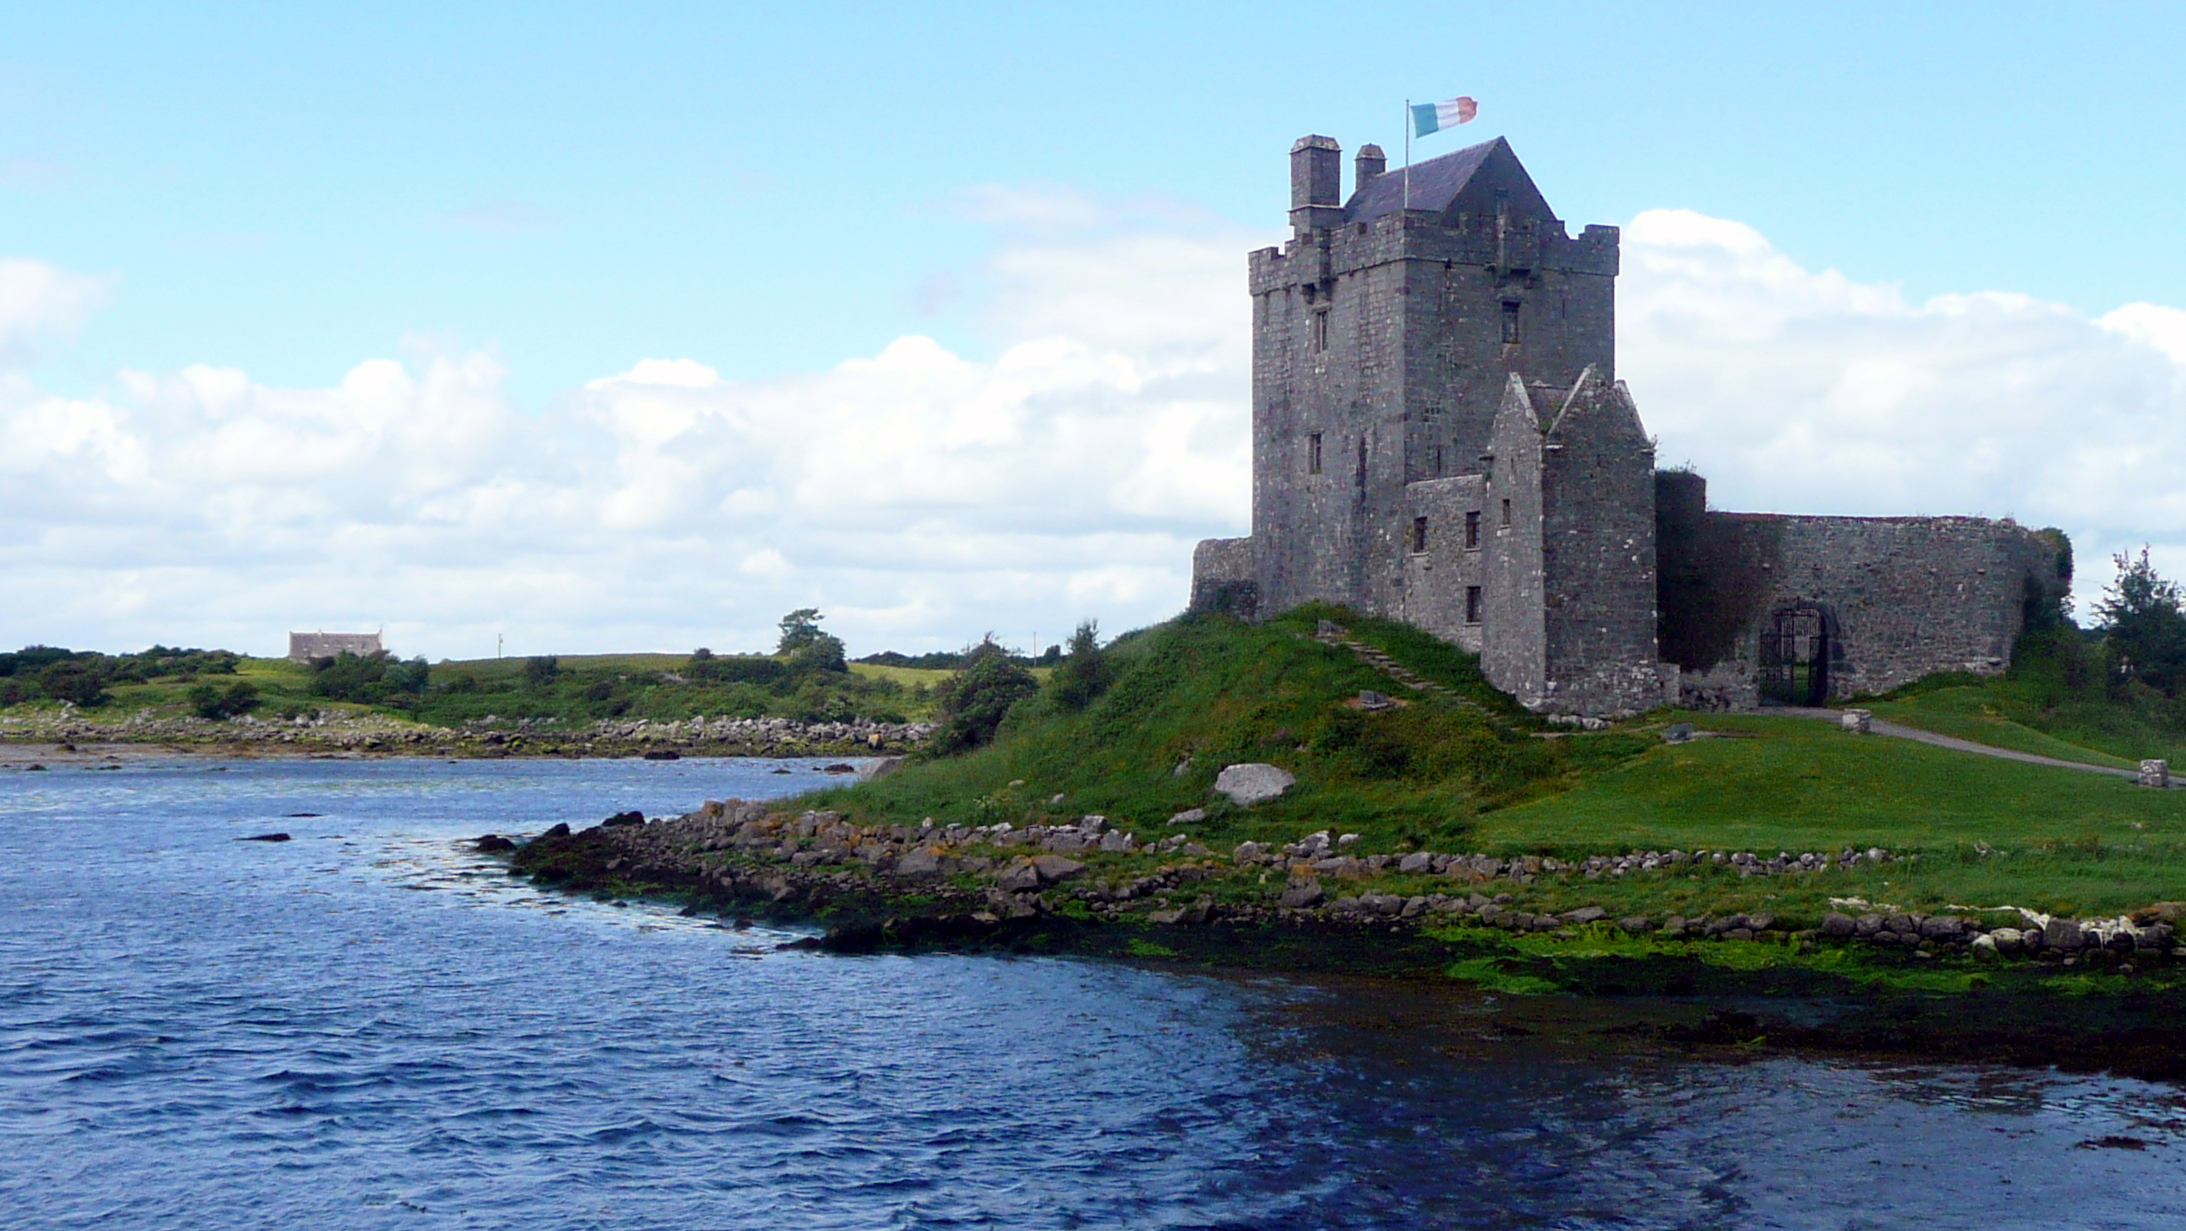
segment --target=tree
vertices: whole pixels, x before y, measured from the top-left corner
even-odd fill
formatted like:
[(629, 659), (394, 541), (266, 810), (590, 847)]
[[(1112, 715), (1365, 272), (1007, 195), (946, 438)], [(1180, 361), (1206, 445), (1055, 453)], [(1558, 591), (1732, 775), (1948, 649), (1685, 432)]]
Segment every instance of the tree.
[(931, 742), (935, 752), (945, 755), (970, 751), (993, 741), (1005, 717), (1017, 703), (1037, 693), (1039, 685), (1028, 669), (1014, 661), (990, 634), (968, 653), (965, 665), (942, 684), (937, 701), (938, 723)]
[(1114, 665), (1099, 646), (1097, 621), (1087, 620), (1080, 624), (1069, 639), (1067, 656), (1062, 657), (1050, 679), (1050, 688), (1057, 701), (1067, 708), (1082, 709), (1104, 692), (1113, 681)]
[(780, 619), (779, 626), (781, 631), (777, 653), (787, 655), (805, 647), (822, 635), (819, 626), (822, 616), (817, 608), (802, 608), (791, 612)]
[(818, 672), (842, 674), (848, 671), (844, 645), (840, 639), (826, 633), (819, 633), (788, 655), (788, 669), (794, 673), (811, 673)]
[(2186, 598), (2179, 585), (2160, 576), (2153, 568), (2146, 545), (2137, 559), (2123, 553), (2113, 557), (2119, 573), (2092, 609), (2110, 652), (2112, 679), (2119, 684), (2138, 680), (2172, 695), (2186, 679)]

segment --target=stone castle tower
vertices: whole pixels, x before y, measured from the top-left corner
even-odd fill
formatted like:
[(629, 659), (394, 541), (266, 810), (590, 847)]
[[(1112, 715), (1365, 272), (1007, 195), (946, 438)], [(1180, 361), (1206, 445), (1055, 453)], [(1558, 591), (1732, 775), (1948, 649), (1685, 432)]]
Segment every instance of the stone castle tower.
[[(1824, 540), (1835, 555), (1807, 570), (1859, 580), (1891, 568), (1862, 554), (1928, 544), (1944, 521), (1965, 528), (2006, 568), (2009, 612), (1932, 648), (1947, 667), (2002, 663), (2018, 630), (2022, 528), (1974, 519), (1778, 519), (1774, 529), (1740, 531), (1678, 491), (1676, 611), (1706, 611), (1706, 630), (1666, 623), (1659, 576), (1654, 447), (1614, 366), (1618, 229), (1593, 225), (1571, 238), (1506, 142), (1499, 138), (1391, 173), (1378, 146), (1358, 151), (1351, 195), (1341, 194), (1341, 148), (1330, 137), (1305, 136), (1290, 150), (1292, 239), (1248, 257), (1253, 319), (1253, 535), (1199, 544), (1192, 604), (1252, 618), (1320, 600), (1407, 621), (1480, 654), (1487, 678), (1536, 710), (1585, 715), (1632, 713), (1679, 699), (1681, 681), (1726, 704), (1752, 703), (1786, 654), (1806, 656), (1778, 673), (1828, 697), (1925, 661), (1921, 647), (1893, 655), (1889, 669), (1863, 673), (1845, 654), (1844, 594), (1775, 594), (1750, 578), (1788, 579), (1799, 562), (1734, 556)], [(1746, 644), (1772, 599), (1829, 614), (1792, 624), (1825, 639), (1784, 649), (1805, 632)], [(1735, 579), (1735, 594), (1711, 591), (1717, 573)], [(1663, 660), (1663, 645), (1709, 647)], [(1914, 533), (1876, 536), (1885, 523)], [(2055, 573), (2026, 583), (2057, 588)]]

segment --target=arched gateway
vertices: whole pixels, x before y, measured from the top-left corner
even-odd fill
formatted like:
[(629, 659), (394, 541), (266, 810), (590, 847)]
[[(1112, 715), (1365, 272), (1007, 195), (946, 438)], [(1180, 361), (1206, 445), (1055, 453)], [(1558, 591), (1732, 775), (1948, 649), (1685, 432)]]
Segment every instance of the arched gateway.
[(1831, 621), (1823, 608), (1811, 602), (1800, 602), (1776, 609), (1760, 635), (1757, 684), (1762, 705), (1815, 706), (1825, 704), (1829, 697), (1829, 666), (1836, 648)]

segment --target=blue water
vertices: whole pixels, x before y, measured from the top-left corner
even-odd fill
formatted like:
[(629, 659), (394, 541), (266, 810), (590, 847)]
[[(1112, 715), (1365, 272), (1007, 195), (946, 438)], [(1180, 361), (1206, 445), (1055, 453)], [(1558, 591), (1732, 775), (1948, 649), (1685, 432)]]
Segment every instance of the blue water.
[[(790, 935), (546, 895), (508, 878), (458, 839), (812, 786), (814, 761), (385, 762), (172, 760), (0, 774), (0, 1225), (11, 1227), (551, 1228), (1214, 1227), (2178, 1227), (2186, 1224), (2186, 1103), (2167, 1086), (1962, 1067), (1891, 1068), (1796, 1058), (1729, 1064), (1614, 1045), (1585, 1029), (1498, 1032), (1487, 1001), (1382, 984), (1248, 979), (1068, 960), (820, 955), (774, 948)], [(285, 845), (234, 840), (274, 828), (295, 836)]]

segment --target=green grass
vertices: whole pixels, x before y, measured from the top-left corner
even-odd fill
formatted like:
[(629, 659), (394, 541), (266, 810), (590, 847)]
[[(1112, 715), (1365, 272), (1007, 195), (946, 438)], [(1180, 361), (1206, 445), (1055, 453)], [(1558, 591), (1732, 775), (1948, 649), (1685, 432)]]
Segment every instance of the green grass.
[[(148, 709), (157, 718), (191, 714), (188, 690), (202, 680), (224, 686), (238, 679), (254, 684), (261, 696), (254, 717), (278, 718), (299, 712), (376, 713), (399, 720), (449, 726), (486, 719), (553, 719), (573, 728), (606, 719), (680, 721), (696, 716), (744, 718), (785, 717), (809, 721), (860, 718), (901, 721), (929, 718), (933, 710), (932, 691), (948, 672), (854, 664), (848, 673), (823, 673), (766, 684), (700, 681), (685, 674), (692, 659), (675, 653), (560, 656), (558, 674), (544, 682), (526, 680), (524, 658), (445, 661), (431, 667), (427, 692), (414, 703), (352, 704), (312, 694), (313, 669), (285, 659), (241, 659), (234, 675), (179, 677), (110, 686), (111, 701), (81, 714), (93, 721), (119, 722)], [(0, 714), (57, 713), (58, 702), (38, 701), (0, 709)]]
[[(1521, 903), (1538, 912), (1599, 904), (1616, 916), (1769, 911), (1787, 919), (1817, 920), (1837, 896), (1916, 910), (2012, 904), (2065, 914), (2113, 913), (2186, 895), (2186, 792), (2151, 792), (2121, 778), (1991, 758), (1885, 737), (1849, 735), (1828, 722), (1780, 716), (1660, 713), (1601, 732), (1554, 735), (1481, 680), (1474, 657), (1399, 624), (1310, 608), (1257, 626), (1200, 616), (1151, 629), (1116, 646), (1121, 675), (1111, 692), (1080, 714), (1038, 698), (1013, 713), (997, 745), (963, 757), (921, 762), (873, 783), (825, 791), (811, 800), (870, 822), (1042, 823), (1097, 812), (1146, 839), (1166, 835), (1165, 818), (1190, 807), (1210, 812), (1191, 834), (1219, 851), (1244, 840), (1289, 841), (1318, 828), (1361, 834), (1360, 853), (1420, 849), (1577, 857), (1632, 850), (1835, 851), (1879, 846), (1915, 858), (1849, 872), (1746, 878), (1710, 864), (1612, 878), (1548, 877), (1521, 891)], [(1489, 715), (1405, 690), (1348, 654), (1307, 636), (1323, 616), (1487, 709)], [(1284, 798), (1249, 810), (1232, 807), (1210, 791), (1217, 770), (1236, 761), (1274, 761), (1300, 779)], [(1345, 704), (1367, 687), (1411, 701), (1403, 709), (1367, 715)], [(1659, 740), (1661, 726), (1682, 719), (1726, 736), (1670, 745)], [(1385, 876), (1377, 887), (1400, 893), (1448, 891), (1445, 878)], [(2007, 737), (2054, 754), (2064, 741), (2024, 727)]]
[(1886, 695), (1858, 702), (1893, 721), (1992, 745), (2088, 763), (2125, 766), (2144, 758), (2162, 758), (2186, 765), (2186, 703), (2171, 700), (2142, 685), (2116, 687), (2105, 681), (2106, 664), (2093, 635), (2067, 627), (2031, 633), (2020, 639), (2010, 669), (2001, 676), (1979, 677), (1961, 672), (1932, 676)]
[[(1308, 608), (1265, 624), (1243, 625), (1218, 617), (1186, 618), (1120, 641), (1111, 651), (1123, 670), (1115, 685), (1083, 713), (1063, 710), (1044, 694), (1014, 712), (996, 744), (963, 757), (931, 761), (868, 785), (825, 793), (820, 799), (869, 819), (1021, 824), (1100, 813), (1148, 838), (1160, 836), (1169, 815), (1198, 806), (1211, 814), (1193, 833), (1213, 843), (1328, 827), (1362, 833), (1376, 846), (1462, 844), (1481, 809), (1518, 798), (1571, 771), (1572, 749), (1528, 736), (1542, 725), (1480, 680), (1473, 658), (1403, 626)], [(1309, 639), (1318, 618), (1343, 617), (1364, 640), (1402, 652), (1407, 662), (1502, 716), (1494, 720), (1450, 701), (1414, 694), (1404, 708), (1369, 714), (1342, 704), (1363, 690), (1405, 691), (1351, 654)], [(1277, 762), (1299, 775), (1299, 785), (1282, 798), (1246, 812), (1211, 794), (1215, 774), (1228, 763)]]

